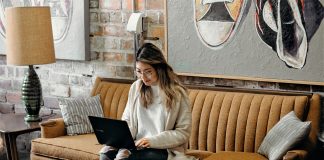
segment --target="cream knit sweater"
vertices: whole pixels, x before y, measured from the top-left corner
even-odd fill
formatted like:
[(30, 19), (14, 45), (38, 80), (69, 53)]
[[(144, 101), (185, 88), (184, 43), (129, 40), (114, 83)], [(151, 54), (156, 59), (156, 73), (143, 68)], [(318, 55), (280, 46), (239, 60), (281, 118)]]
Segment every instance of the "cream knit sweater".
[[(151, 148), (162, 149), (167, 149), (169, 154), (168, 155), (168, 160), (174, 160), (172, 159), (181, 160), (187, 160), (196, 159), (193, 157), (189, 157), (184, 154), (186, 150), (188, 140), (189, 140), (191, 129), (191, 114), (188, 96), (186, 92), (180, 87), (176, 89), (177, 95), (177, 101), (166, 114), (166, 119), (164, 129), (159, 133), (150, 137), (145, 137), (149, 139)], [(141, 80), (137, 80), (137, 81), (133, 83), (130, 89), (128, 99), (125, 110), (121, 119), (127, 121), (128, 124), (134, 140), (140, 132), (138, 123), (140, 118), (138, 116), (139, 111), (140, 103), (138, 103), (139, 99), (139, 85)], [(163, 103), (162, 102), (162, 106), (165, 107)]]

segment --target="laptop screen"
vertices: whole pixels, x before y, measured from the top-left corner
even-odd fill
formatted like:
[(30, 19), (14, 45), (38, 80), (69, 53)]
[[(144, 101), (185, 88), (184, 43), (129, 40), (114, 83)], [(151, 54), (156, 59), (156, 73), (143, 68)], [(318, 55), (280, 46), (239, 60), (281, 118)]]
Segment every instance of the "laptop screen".
[(128, 125), (126, 121), (119, 120), (100, 117), (90, 116), (88, 116), (93, 129), (99, 143), (103, 144), (117, 148), (136, 149), (135, 144), (130, 131)]

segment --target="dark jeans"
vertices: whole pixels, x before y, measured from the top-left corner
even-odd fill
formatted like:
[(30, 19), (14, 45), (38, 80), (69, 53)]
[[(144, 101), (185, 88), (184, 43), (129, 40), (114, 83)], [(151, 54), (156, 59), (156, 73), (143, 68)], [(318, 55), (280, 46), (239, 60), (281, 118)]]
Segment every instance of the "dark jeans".
[[(164, 149), (160, 149), (144, 148), (146, 149), (136, 150), (131, 150), (131, 154), (129, 158), (126, 159), (128, 160), (167, 160), (168, 156), (168, 154), (166, 150)], [(114, 151), (108, 151), (107, 153), (101, 154), (100, 160), (101, 159), (108, 159), (112, 160), (115, 158), (118, 151), (112, 150)]]

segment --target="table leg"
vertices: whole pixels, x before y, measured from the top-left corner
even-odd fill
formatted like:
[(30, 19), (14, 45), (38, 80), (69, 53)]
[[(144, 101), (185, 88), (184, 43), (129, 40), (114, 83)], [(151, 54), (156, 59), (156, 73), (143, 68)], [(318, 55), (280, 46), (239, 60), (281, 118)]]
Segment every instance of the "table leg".
[(18, 160), (19, 159), (18, 156), (17, 147), (16, 140), (16, 136), (11, 134), (9, 137), (11, 149), (12, 160)]
[(3, 137), (2, 135), (3, 139), (3, 140), (7, 154), (7, 159), (10, 160), (12, 159), (11, 147), (9, 135), (6, 133), (4, 133)]

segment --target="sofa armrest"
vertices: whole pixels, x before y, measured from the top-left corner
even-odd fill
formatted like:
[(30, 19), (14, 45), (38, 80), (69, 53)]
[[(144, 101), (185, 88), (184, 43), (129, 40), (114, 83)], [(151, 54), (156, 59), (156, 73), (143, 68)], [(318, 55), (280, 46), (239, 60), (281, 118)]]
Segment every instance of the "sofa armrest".
[(306, 159), (307, 153), (307, 151), (305, 150), (291, 150), (290, 152), (289, 150), (283, 158), (283, 160), (302, 160)]
[(66, 135), (65, 126), (63, 119), (64, 118), (59, 118), (55, 119), (51, 119), (47, 121), (40, 123), (41, 131), (41, 137), (44, 138), (53, 138)]

